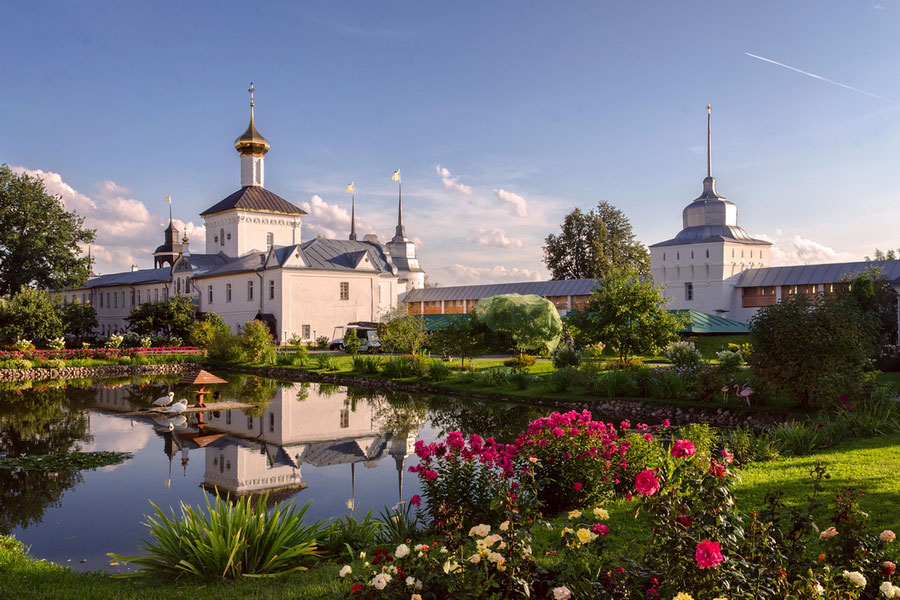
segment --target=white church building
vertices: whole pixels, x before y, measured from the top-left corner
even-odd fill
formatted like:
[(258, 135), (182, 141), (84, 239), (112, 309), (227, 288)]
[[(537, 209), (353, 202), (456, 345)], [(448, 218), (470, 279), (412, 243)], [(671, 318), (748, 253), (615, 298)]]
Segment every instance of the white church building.
[(399, 295), (424, 285), (425, 274), (418, 261), (415, 244), (406, 236), (402, 218), (402, 197), (398, 199), (398, 221), (393, 239), (383, 245), (373, 233), (358, 241), (355, 229), (355, 205), (348, 239), (302, 239), (302, 219), (308, 214), (296, 205), (265, 188), (264, 158), (271, 146), (255, 127), (253, 88), (251, 84), (250, 124), (233, 145), (240, 155), (241, 188), (201, 213), (206, 234), (204, 253), (192, 253), (188, 239), (181, 237), (171, 218), (162, 243), (153, 254), (155, 268), (90, 277), (82, 287), (50, 292), (62, 302), (92, 303), (97, 311), (100, 336), (129, 330), (126, 319), (134, 306), (147, 302), (163, 302), (174, 296), (189, 296), (201, 313), (217, 313), (235, 330), (253, 318), (266, 321), (279, 343), (298, 335), (306, 341), (322, 335), (330, 337), (335, 327), (358, 321), (377, 321), (381, 315), (397, 306)]

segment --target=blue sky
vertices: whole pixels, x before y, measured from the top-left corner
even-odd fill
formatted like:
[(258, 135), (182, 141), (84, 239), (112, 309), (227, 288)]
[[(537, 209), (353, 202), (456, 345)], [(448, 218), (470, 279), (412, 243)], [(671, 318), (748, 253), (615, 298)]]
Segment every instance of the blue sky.
[[(176, 217), (188, 223), (194, 249), (201, 247), (198, 213), (239, 187), (239, 161), (231, 143), (246, 128), (249, 81), (257, 87), (257, 125), (273, 146), (266, 160), (266, 186), (294, 203), (310, 206), (303, 236), (346, 234), (347, 182), (356, 181), (359, 220), (382, 237), (392, 232), (396, 199), (392, 170), (403, 170), (407, 234), (421, 241), (420, 257), (432, 280), (443, 284), (546, 278), (540, 244), (570, 210), (606, 200), (626, 211), (640, 240), (648, 244), (667, 239), (680, 229), (681, 209), (698, 194), (705, 171), (705, 105), (713, 104), (714, 166), (720, 192), (739, 205), (741, 226), (776, 243), (775, 259), (785, 264), (862, 258), (876, 247), (900, 247), (900, 1), (649, 2), (367, 2), (20, 2), (5, 7), (0, 36), (5, 55), (0, 162), (40, 174), (97, 228), (99, 268), (106, 273), (131, 264), (152, 266), (148, 252), (160, 242), (167, 193), (173, 195)], [(755, 54), (860, 90), (854, 91), (746, 55)]]

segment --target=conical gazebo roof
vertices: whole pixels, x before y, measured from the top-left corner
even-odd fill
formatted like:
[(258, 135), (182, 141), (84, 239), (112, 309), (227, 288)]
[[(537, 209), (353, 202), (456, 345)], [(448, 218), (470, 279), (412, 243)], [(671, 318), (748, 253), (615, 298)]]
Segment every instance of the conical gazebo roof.
[(206, 385), (227, 383), (228, 382), (212, 374), (205, 370), (200, 370), (189, 374), (184, 377), (178, 382), (179, 384), (200, 385)]

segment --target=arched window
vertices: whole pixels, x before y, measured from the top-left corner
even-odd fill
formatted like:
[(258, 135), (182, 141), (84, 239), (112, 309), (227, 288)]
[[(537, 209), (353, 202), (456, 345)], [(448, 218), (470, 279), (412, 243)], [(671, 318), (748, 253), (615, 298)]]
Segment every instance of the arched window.
[(219, 235), (220, 242), (220, 246), (224, 247), (225, 237), (224, 229), (220, 229), (220, 237)]
[(248, 301), (252, 301), (254, 296), (254, 292), (253, 281), (251, 280), (247, 282), (247, 299)]
[(709, 258), (709, 249), (706, 249), (706, 258)]

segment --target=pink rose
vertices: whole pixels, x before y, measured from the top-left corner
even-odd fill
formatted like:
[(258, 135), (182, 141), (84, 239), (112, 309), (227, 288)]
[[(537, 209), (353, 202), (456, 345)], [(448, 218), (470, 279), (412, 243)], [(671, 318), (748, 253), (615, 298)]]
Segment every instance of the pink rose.
[(676, 458), (681, 458), (694, 455), (696, 451), (694, 443), (688, 440), (677, 440), (674, 444), (671, 451), (672, 456)]
[(722, 562), (724, 558), (721, 551), (719, 542), (714, 542), (705, 540), (697, 544), (695, 556), (696, 561), (699, 568), (713, 568), (717, 566)]
[(576, 482), (572, 485), (576, 492), (577, 491), (581, 491), (583, 486), (584, 485), (580, 482)]
[(657, 493), (660, 488), (659, 482), (654, 472), (654, 471), (647, 469), (637, 474), (635, 480), (635, 487), (637, 492), (646, 496), (651, 496)]
[(604, 537), (608, 534), (610, 530), (608, 526), (602, 523), (597, 523), (592, 526), (591, 531), (596, 534)]
[(416, 494), (411, 497), (410, 501), (410, 505), (418, 507), (421, 506), (421, 497), (417, 494)]

